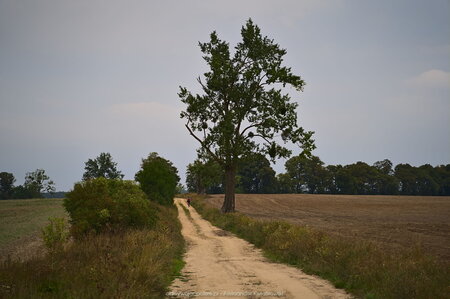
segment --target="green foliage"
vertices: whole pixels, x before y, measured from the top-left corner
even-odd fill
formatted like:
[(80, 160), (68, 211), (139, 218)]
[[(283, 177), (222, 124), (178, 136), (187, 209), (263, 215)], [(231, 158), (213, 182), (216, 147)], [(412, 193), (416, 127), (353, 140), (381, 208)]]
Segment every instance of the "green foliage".
[(42, 197), (42, 192), (55, 192), (54, 182), (45, 174), (45, 170), (41, 169), (37, 169), (36, 171), (27, 173), (25, 177), (25, 181), (23, 186), (25, 190), (29, 192), (32, 198)]
[(185, 189), (184, 185), (183, 185), (180, 183), (178, 183), (176, 187), (176, 194), (181, 194), (186, 193), (186, 189)]
[(37, 192), (35, 188), (31, 188), (28, 186), (18, 185), (20, 186), (15, 186), (12, 191), (12, 199), (25, 199), (38, 198), (42, 198), (42, 197), (41, 193)]
[(281, 173), (276, 176), (278, 188), (278, 193), (282, 193), (284, 194), (291, 193), (295, 193), (295, 189), (294, 187), (295, 185), (289, 174), (285, 173)]
[(238, 173), (237, 171), (238, 180), (237, 189), (239, 193), (277, 193), (277, 182), (275, 176), (275, 172), (272, 168), (268, 159), (263, 154), (251, 154), (239, 160)]
[(290, 178), (293, 184), (292, 189), (297, 193), (309, 192), (310, 193), (323, 193), (324, 185), (324, 181), (326, 178), (326, 173), (323, 167), (323, 163), (319, 157), (315, 156), (307, 157), (304, 155), (299, 155), (289, 159), (285, 164), (286, 171)]
[(37, 256), (25, 262), (17, 261), (6, 261), (0, 264), (0, 298), (164, 298), (169, 286), (174, 278), (180, 271), (184, 264), (182, 258), (184, 250), (184, 240), (180, 232), (181, 226), (177, 218), (177, 211), (172, 207), (166, 207), (158, 206), (157, 224), (151, 229), (121, 229), (98, 234), (89, 234), (75, 240), (63, 249), (51, 255)]
[(102, 153), (94, 159), (89, 159), (85, 164), (85, 172), (83, 175), (83, 180), (87, 180), (101, 177), (109, 179), (121, 179), (125, 176), (120, 172), (122, 171), (117, 170), (117, 163), (113, 162), (112, 157), (110, 153)]
[(67, 194), (64, 200), (64, 206), (68, 212), (71, 218), (72, 232), (76, 237), (91, 231), (100, 232), (108, 228), (121, 227), (151, 227), (156, 222), (156, 208), (152, 206), (138, 185), (131, 181), (114, 180), (110, 180), (103, 178), (99, 178), (82, 182), (75, 184), (74, 189)]
[(14, 186), (15, 179), (13, 173), (3, 172), (0, 173), (0, 199), (23, 199), (40, 198), (44, 197), (44, 193), (49, 196), (52, 196), (55, 191), (54, 182), (45, 174), (45, 170), (41, 169), (37, 169), (36, 171), (32, 172), (28, 172), (25, 177), (25, 181), (23, 185)]
[(195, 192), (199, 194), (203, 194), (210, 193), (216, 189), (220, 189), (223, 181), (223, 171), (218, 163), (212, 160), (204, 162), (198, 159), (192, 163), (187, 166), (186, 175), (186, 181), (187, 187), (189, 192)]
[(241, 31), (242, 41), (238, 43), (232, 54), (227, 42), (220, 40), (216, 32), (211, 33), (209, 42), (199, 45), (209, 69), (204, 75), (204, 82), (201, 78), (197, 79), (203, 90), (203, 94), (193, 94), (184, 87), (180, 87), (179, 98), (188, 107), (179, 115), (187, 120), (186, 127), (190, 133), (200, 144), (199, 154), (201, 158), (213, 159), (220, 164), (225, 173), (225, 184), (226, 198), (229, 202), (225, 205), (224, 212), (232, 211), (234, 207), (234, 185), (237, 165), (241, 158), (255, 152), (269, 155), (273, 161), (276, 157), (289, 157), (290, 151), (275, 137), (280, 136), (283, 142), (291, 141), (302, 147), (303, 151), (307, 154), (315, 147), (312, 138), (313, 132), (308, 132), (297, 125), (297, 103), (291, 101), (289, 94), (283, 92), (282, 87), (290, 86), (300, 92), (306, 83), (289, 68), (283, 65), (283, 57), (287, 52), (272, 40), (262, 35), (258, 26), (249, 19)]
[(68, 227), (67, 229), (66, 223), (64, 218), (52, 217), (48, 219), (50, 223), (42, 229), (42, 238), (46, 247), (52, 252), (62, 250), (64, 244), (67, 240), (69, 236)]
[(263, 221), (254, 219), (239, 213), (224, 214), (217, 210), (208, 206), (200, 200), (194, 200), (193, 204), (198, 212), (206, 219), (221, 228), (230, 231), (252, 243), (263, 250), (267, 257), (277, 262), (284, 262), (298, 267), (308, 274), (316, 274), (330, 281), (337, 287), (344, 288), (358, 297), (383, 298), (448, 298), (448, 278), (450, 274), (450, 269), (445, 264), (441, 264), (429, 257), (418, 249), (387, 251), (371, 243), (329, 235), (319, 231), (281, 221)]
[(138, 171), (135, 176), (135, 180), (139, 182), (141, 189), (148, 195), (149, 199), (164, 205), (173, 205), (173, 199), (177, 191), (177, 185), (180, 179), (177, 170), (170, 161), (158, 156), (159, 155), (153, 151), (147, 158), (142, 160), (141, 166), (141, 170)]
[(359, 162), (347, 165), (329, 165), (324, 168), (322, 160), (315, 156), (308, 157), (301, 155), (290, 158), (285, 164), (286, 173), (278, 176), (279, 193), (300, 193), (304, 192), (313, 193), (380, 195), (450, 195), (450, 165), (441, 165), (436, 167), (426, 164), (419, 167), (414, 167), (408, 164), (400, 164), (396, 166), (394, 171), (392, 162), (388, 160), (377, 161), (371, 166), (363, 162)]
[(0, 175), (0, 199), (8, 199), (12, 198), (15, 179), (13, 174), (11, 173), (5, 172), (1, 172)]
[[(441, 165), (434, 167), (428, 164), (417, 167), (406, 164), (400, 164), (393, 168), (393, 163), (387, 159), (376, 162), (371, 166), (363, 162), (359, 162), (347, 165), (331, 165), (325, 166), (319, 157), (313, 155), (309, 156), (303, 155), (294, 156), (286, 161), (285, 166), (286, 172), (274, 176), (274, 172), (265, 156), (260, 154), (251, 154), (239, 160), (236, 183), (237, 193), (313, 193), (377, 195), (437, 195), (446, 196), (450, 195), (450, 165)], [(222, 172), (217, 162), (211, 161), (205, 163), (197, 160), (187, 167), (187, 183), (190, 192), (201, 194), (223, 193)]]

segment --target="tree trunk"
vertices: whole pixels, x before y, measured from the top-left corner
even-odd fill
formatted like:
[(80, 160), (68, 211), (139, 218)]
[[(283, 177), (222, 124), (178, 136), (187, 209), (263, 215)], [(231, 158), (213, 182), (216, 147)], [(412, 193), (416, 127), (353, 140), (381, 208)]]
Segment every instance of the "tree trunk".
[(235, 210), (235, 193), (236, 173), (236, 169), (235, 165), (230, 167), (225, 168), (225, 196), (223, 204), (221, 210), (223, 213), (234, 212)]

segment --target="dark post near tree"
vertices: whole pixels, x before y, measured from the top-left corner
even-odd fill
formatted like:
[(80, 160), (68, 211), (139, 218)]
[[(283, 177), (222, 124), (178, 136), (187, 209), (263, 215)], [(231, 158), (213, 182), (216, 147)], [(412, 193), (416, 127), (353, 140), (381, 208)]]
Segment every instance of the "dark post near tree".
[(289, 94), (282, 91), (287, 86), (293, 87), (296, 91), (301, 91), (306, 83), (298, 76), (293, 74), (290, 68), (282, 65), (286, 50), (282, 48), (271, 39), (263, 37), (258, 26), (250, 18), (241, 30), (242, 41), (236, 45), (234, 53), (230, 52), (229, 44), (219, 39), (215, 31), (210, 36), (210, 41), (199, 45), (210, 70), (204, 74), (204, 79), (199, 77), (198, 81), (203, 90), (203, 94), (193, 94), (181, 86), (179, 96), (187, 106), (186, 110), (181, 112), (181, 117), (187, 120), (186, 127), (189, 132), (200, 144), (199, 155), (211, 158), (218, 162), (225, 172), (225, 196), (222, 212), (233, 212), (235, 208), (235, 188), (237, 167), (239, 159), (254, 152), (268, 154), (273, 161), (277, 158), (289, 156), (291, 152), (281, 144), (288, 141), (299, 144), (305, 153), (309, 154), (314, 147), (312, 136), (313, 132), (307, 131), (297, 125), (296, 103), (291, 101)]

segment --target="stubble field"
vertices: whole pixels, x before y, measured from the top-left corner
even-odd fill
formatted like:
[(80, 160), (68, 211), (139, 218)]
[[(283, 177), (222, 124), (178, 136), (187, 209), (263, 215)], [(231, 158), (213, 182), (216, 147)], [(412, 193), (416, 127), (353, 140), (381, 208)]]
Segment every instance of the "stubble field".
[[(294, 194), (236, 194), (236, 210), (258, 219), (285, 220), (292, 223), (309, 226), (318, 230), (348, 238), (362, 239), (374, 242), (389, 250), (394, 250), (399, 247), (410, 248), (418, 246), (428, 253), (446, 262), (450, 262), (450, 197), (396, 196), (327, 195)], [(212, 195), (206, 200), (214, 206), (220, 208), (223, 200), (223, 195)]]

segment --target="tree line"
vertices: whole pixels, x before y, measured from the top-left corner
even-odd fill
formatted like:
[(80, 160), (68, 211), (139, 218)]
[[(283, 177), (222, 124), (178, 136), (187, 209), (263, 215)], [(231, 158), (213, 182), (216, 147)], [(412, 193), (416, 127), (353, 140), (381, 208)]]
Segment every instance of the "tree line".
[[(435, 166), (428, 164), (416, 167), (409, 164), (399, 164), (394, 167), (393, 163), (387, 159), (375, 162), (373, 166), (361, 161), (347, 165), (329, 165), (325, 166), (319, 157), (313, 155), (309, 157), (302, 155), (294, 156), (285, 162), (285, 172), (277, 175), (267, 158), (262, 154), (253, 153), (240, 160), (237, 172), (236, 185), (236, 193), (299, 193), (322, 194), (348, 194), (371, 195), (425, 195), (450, 196), (450, 164)], [(187, 187), (190, 192), (205, 193), (211, 194), (224, 192), (224, 177), (223, 170), (212, 160), (204, 161), (198, 159), (187, 166), (186, 181)]]
[[(174, 194), (181, 193), (181, 185), (178, 184), (180, 179), (178, 175), (178, 171), (172, 162), (159, 156), (156, 152), (149, 154), (147, 158), (142, 159), (141, 168), (135, 175), (135, 180), (149, 199), (164, 205), (172, 205)], [(51, 197), (59, 196), (59, 198), (66, 196), (65, 192), (55, 192), (54, 182), (47, 176), (44, 169), (37, 169), (37, 171), (26, 173), (24, 185), (14, 186), (16, 180), (13, 174), (8, 172), (0, 172), (0, 199), (21, 199)], [(109, 180), (122, 180), (124, 176), (121, 171), (117, 169), (117, 163), (113, 161), (112, 157), (110, 153), (100, 153), (100, 155), (93, 159), (89, 159), (85, 164), (85, 170), (82, 177), (82, 181), (86, 182), (94, 179), (103, 178)]]
[(0, 172), (0, 199), (19, 199), (36, 198), (40, 198), (44, 197), (44, 194), (52, 194), (55, 190), (54, 183), (45, 172), (45, 169), (38, 169), (34, 171), (26, 173), (25, 180), (23, 185), (13, 186), (16, 180), (13, 174), (8, 172)]

